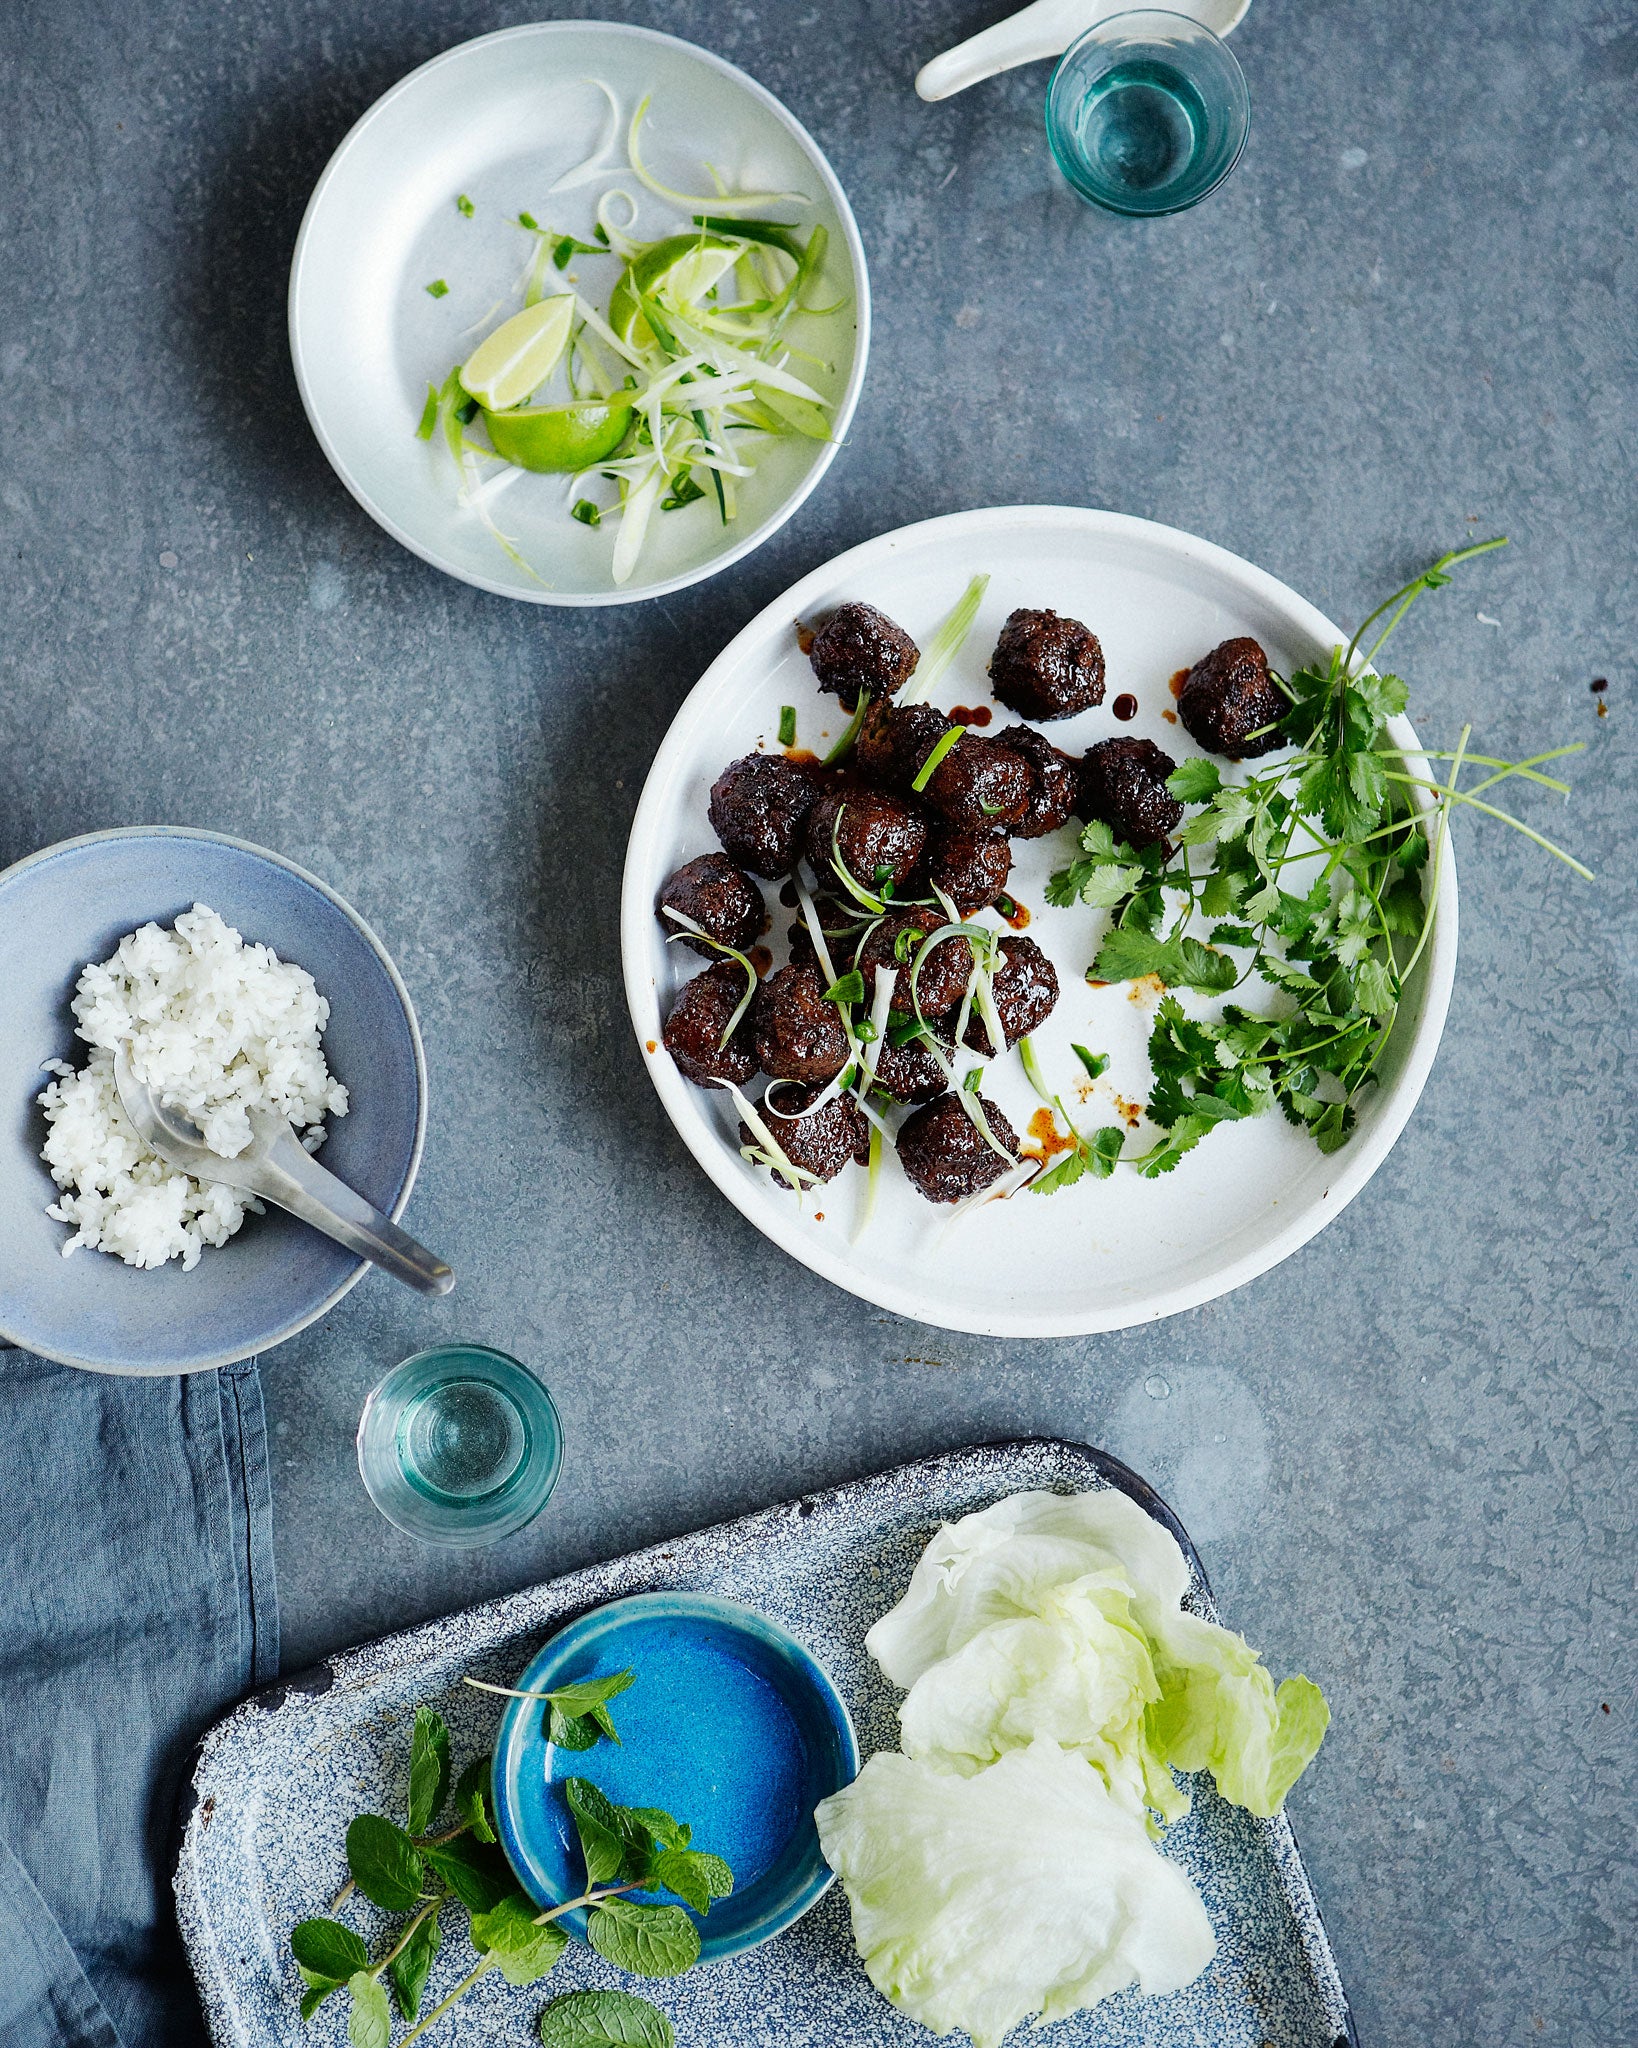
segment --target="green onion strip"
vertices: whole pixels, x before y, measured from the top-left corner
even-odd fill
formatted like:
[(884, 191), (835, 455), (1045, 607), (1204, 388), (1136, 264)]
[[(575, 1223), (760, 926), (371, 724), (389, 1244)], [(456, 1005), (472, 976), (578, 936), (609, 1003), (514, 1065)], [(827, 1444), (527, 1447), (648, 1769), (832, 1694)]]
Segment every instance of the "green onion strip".
[(933, 635), (898, 700), (902, 705), (924, 701), (965, 644), (990, 580), (988, 573), (974, 576), (962, 597)]
[(662, 906), (663, 915), (682, 926), (684, 930), (667, 935), (667, 945), (692, 936), (703, 940), (717, 951), (736, 961), (747, 974), (747, 989), (729, 1019), (718, 1045), (719, 1052), (725, 1049), (754, 998), (759, 978), (753, 963), (745, 954), (714, 938), (689, 916), (669, 906)]

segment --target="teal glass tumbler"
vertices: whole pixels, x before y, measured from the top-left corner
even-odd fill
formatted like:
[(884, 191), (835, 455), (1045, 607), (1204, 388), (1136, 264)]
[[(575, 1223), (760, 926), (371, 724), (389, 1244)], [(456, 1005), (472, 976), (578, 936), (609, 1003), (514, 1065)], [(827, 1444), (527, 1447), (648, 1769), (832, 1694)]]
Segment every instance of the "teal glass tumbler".
[(1080, 196), (1099, 207), (1130, 217), (1160, 216), (1190, 208), (1219, 187), (1237, 164), (1249, 131), (1250, 98), (1240, 64), (1219, 37), (1187, 16), (1148, 8), (1101, 20), (1063, 55), (1049, 85), (1045, 114), (1049, 145), (1062, 173)]
[(544, 1507), (556, 1483), (562, 1460), (562, 1432), (556, 1408), (542, 1380), (519, 1361), (484, 1345), (454, 1344), (414, 1354), (392, 1369), (367, 1397), (356, 1436), (361, 1479), (374, 1505), (396, 1527), (426, 1543), (456, 1548), (491, 1544), (527, 1525)]

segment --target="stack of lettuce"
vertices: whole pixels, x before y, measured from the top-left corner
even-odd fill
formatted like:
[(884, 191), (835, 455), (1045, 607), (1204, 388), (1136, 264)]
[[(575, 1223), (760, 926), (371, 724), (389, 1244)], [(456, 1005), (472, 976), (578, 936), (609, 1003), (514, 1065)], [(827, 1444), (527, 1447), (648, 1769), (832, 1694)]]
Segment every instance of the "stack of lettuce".
[(874, 1755), (853, 1784), (820, 1805), (816, 1816), (824, 1854), (847, 1890), (857, 1943), (872, 1981), (902, 2011), (940, 2034), (959, 2028), (988, 2048), (1025, 2017), (1059, 2018), (1135, 1983), (1145, 1995), (1177, 1989), (1196, 1978), (1216, 1953), (1211, 1927), (1192, 1881), (1156, 1847), (1162, 1828), (1190, 1809), (1172, 1771), (1210, 1770), (1224, 1799), (1270, 1817), (1319, 1747), (1330, 1717), (1320, 1689), (1301, 1676), (1275, 1684), (1240, 1636), (1182, 1610), (1191, 1574), (1176, 1540), (1124, 1494), (1111, 1490), (1076, 1496), (1026, 1492), (939, 1530), (918, 1564), (903, 1600), (871, 1629), (865, 1644), (891, 1682), (909, 1689), (900, 1709), (903, 1752)]

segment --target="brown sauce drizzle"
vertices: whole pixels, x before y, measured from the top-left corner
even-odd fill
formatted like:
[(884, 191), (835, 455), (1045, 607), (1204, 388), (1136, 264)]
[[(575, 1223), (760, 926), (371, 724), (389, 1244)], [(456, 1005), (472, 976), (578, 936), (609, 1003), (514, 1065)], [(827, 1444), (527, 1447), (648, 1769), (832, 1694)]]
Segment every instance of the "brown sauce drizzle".
[(1035, 1111), (1028, 1126), (1028, 1136), (1019, 1148), (1023, 1156), (1035, 1158), (1046, 1164), (1059, 1155), (1073, 1150), (1073, 1141), (1059, 1132), (1053, 1110), (1043, 1106)]
[(747, 955), (759, 976), (765, 976), (772, 967), (772, 953), (767, 946), (759, 944), (752, 947)]
[(783, 749), (785, 758), (795, 766), (807, 768), (816, 768), (821, 765), (819, 756), (811, 749), (792, 746)]
[(658, 1049), (657, 1042), (653, 1040), (646, 1040), (646, 1049), (651, 1054), (656, 1053)]
[(1004, 894), (994, 906), (1004, 922), (1014, 931), (1023, 932), (1031, 924), (1031, 911), (1009, 895)]
[(952, 722), (981, 728), (986, 727), (991, 723), (993, 714), (991, 708), (987, 706), (971, 707), (955, 706), (948, 715)]
[(1164, 709), (1161, 714), (1162, 718), (1167, 722), (1174, 724), (1178, 724), (1178, 715), (1173, 711), (1169, 709)]
[(1184, 686), (1191, 671), (1186, 667), (1175, 672), (1169, 680), (1169, 688), (1173, 698), (1180, 698)]
[(809, 654), (816, 635), (815, 630), (801, 621), (795, 621), (795, 628), (799, 648), (804, 655)]
[(1111, 707), (1113, 716), (1120, 722), (1129, 722), (1136, 717), (1139, 708), (1136, 696), (1130, 693), (1122, 693), (1115, 698)]

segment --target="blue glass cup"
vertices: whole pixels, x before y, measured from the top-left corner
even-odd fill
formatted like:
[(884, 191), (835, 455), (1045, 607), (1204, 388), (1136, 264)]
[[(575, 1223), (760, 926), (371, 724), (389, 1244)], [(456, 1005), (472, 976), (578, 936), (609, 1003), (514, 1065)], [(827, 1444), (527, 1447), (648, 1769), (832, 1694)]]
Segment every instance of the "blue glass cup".
[(1112, 16), (1096, 24), (1062, 56), (1049, 85), (1046, 107), (1047, 138), (1059, 167), (1079, 195), (1104, 209), (1127, 216), (1161, 216), (1191, 207), (1223, 183), (1239, 159), (1249, 128), (1249, 96), (1241, 67), (1220, 37), (1186, 16), (1159, 10), (1139, 10)]
[(527, 1525), (547, 1503), (561, 1467), (562, 1435), (556, 1408), (542, 1380), (519, 1361), (484, 1345), (454, 1344), (412, 1355), (391, 1370), (367, 1397), (357, 1435), (358, 1465), (368, 1494), (379, 1511), (398, 1528), (422, 1541), (454, 1548), (491, 1544)]

